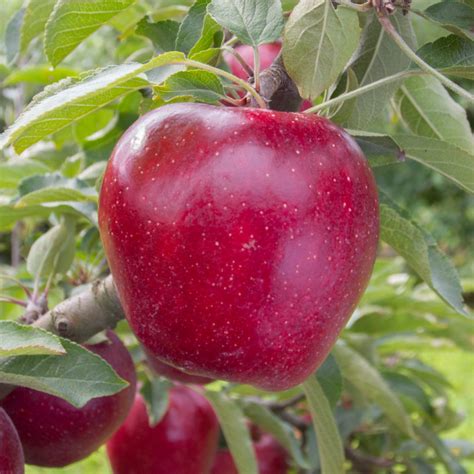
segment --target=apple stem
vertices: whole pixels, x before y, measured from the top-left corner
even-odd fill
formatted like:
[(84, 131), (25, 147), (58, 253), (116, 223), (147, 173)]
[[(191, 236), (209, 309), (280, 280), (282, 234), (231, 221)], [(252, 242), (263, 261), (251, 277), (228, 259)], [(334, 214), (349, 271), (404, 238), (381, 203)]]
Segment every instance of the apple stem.
[(176, 61), (175, 64), (181, 64), (208, 71), (217, 75), (225, 78), (237, 84), (247, 91), (253, 98), (260, 108), (267, 109), (267, 105), (265, 101), (257, 91), (247, 82), (228, 72), (210, 65), (189, 59), (184, 59), (186, 60)]
[(469, 101), (469, 103), (474, 103), (474, 96), (467, 91), (456, 84), (420, 58), (410, 47), (400, 35), (391, 22), (385, 11), (382, 7), (376, 8), (378, 18), (381, 25), (384, 30), (407, 56), (423, 71), (434, 76), (444, 85), (460, 96), (463, 97)]

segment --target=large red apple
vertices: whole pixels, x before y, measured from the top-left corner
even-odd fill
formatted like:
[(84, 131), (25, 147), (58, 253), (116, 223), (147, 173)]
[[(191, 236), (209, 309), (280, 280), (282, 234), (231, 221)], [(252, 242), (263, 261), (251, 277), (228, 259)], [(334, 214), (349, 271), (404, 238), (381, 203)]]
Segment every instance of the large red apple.
[(250, 384), (269, 390), (283, 390), (299, 384), (323, 362), (367, 285), (375, 258), (379, 228), (376, 185), (366, 160), (354, 140), (341, 129), (324, 118), (312, 115), (257, 109), (219, 107), (202, 104), (183, 103), (164, 106), (149, 113), (137, 121), (116, 144), (105, 173), (100, 197), (99, 222), (106, 253), (122, 304), (131, 327), (144, 346), (163, 361), (192, 374)]
[(149, 367), (157, 374), (165, 377), (171, 380), (178, 381), (183, 383), (194, 384), (199, 384), (204, 385), (209, 383), (214, 380), (206, 377), (189, 374), (183, 371), (166, 364), (161, 361), (155, 356), (145, 349), (146, 361)]
[[(283, 447), (269, 434), (263, 434), (259, 433), (253, 444), (258, 467), (259, 474), (286, 474), (289, 468), (287, 460), (288, 456)], [(212, 474), (239, 474), (230, 452), (226, 449), (218, 450), (211, 473)]]
[(165, 415), (156, 426), (150, 428), (146, 408), (142, 397), (137, 393), (133, 407), (128, 417), (122, 426), (107, 444), (107, 451), (114, 474), (209, 474), (216, 453), (219, 431), (218, 421), (211, 406), (202, 395), (185, 386), (179, 385), (172, 388), (170, 392), (169, 406)]
[(136, 387), (136, 377), (134, 365), (129, 353), (118, 337), (109, 330), (107, 334), (109, 341), (86, 347), (103, 358), (116, 370), (120, 376), (129, 382), (130, 386), (115, 395), (92, 399), (83, 407), (78, 409), (58, 397), (26, 388), (18, 387), (5, 398), (0, 403), (9, 415), (18, 431), (24, 451), (27, 464), (49, 467), (61, 467), (85, 458), (102, 445), (119, 427), (125, 419), (132, 405)]
[(22, 448), (18, 434), (11, 420), (8, 416), (4, 409), (0, 408), (0, 473), (13, 474), (24, 474), (24, 457)]

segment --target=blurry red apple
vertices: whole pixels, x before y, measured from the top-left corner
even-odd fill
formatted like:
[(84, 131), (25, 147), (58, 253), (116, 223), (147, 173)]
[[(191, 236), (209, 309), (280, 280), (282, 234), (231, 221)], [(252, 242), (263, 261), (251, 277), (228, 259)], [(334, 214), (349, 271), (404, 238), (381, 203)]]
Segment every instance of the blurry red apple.
[(117, 289), (130, 325), (142, 344), (161, 360), (187, 372), (208, 377), (252, 384), (266, 390), (284, 390), (299, 384), (323, 362), (365, 289), (371, 273), (376, 253), (379, 227), (376, 185), (366, 159), (353, 139), (341, 129), (324, 118), (313, 115), (257, 109), (218, 107), (204, 104), (182, 103), (160, 107), (139, 119), (121, 138), (114, 149), (105, 174), (100, 197), (99, 220), (102, 239)]
[(0, 407), (0, 473), (13, 474), (24, 474), (24, 457), (22, 448), (18, 434), (12, 422), (5, 411)]
[[(269, 434), (260, 434), (253, 444), (258, 467), (259, 474), (286, 474), (288, 470), (287, 454), (283, 447)], [(230, 452), (226, 449), (218, 450), (211, 473), (212, 474), (239, 474)]]
[[(273, 62), (280, 52), (282, 43), (276, 42), (275, 43), (263, 44), (258, 47), (260, 59), (260, 72), (271, 66)], [(224, 60), (228, 65), (232, 74), (244, 80), (248, 80), (249, 76), (247, 72), (241, 64), (232, 53), (226, 52), (224, 55)], [(252, 47), (248, 45), (238, 45), (234, 49), (250, 67), (252, 70), (254, 66), (254, 52)], [(301, 105), (300, 111), (304, 111), (312, 106), (311, 100), (304, 100)]]
[(172, 380), (178, 381), (184, 383), (206, 385), (214, 380), (206, 377), (189, 374), (181, 370), (175, 368), (169, 365), (162, 362), (155, 356), (145, 349), (146, 361), (150, 368), (158, 375), (160, 375)]
[(26, 463), (48, 467), (61, 467), (85, 458), (102, 445), (118, 428), (125, 419), (133, 402), (136, 386), (136, 377), (134, 365), (129, 353), (118, 337), (112, 332), (108, 330), (107, 335), (110, 342), (104, 342), (86, 347), (109, 362), (119, 375), (130, 383), (130, 386), (115, 395), (92, 399), (83, 407), (78, 409), (58, 397), (19, 386), (0, 403), (9, 415), (18, 431), (24, 451)]
[(141, 395), (137, 394), (132, 410), (123, 425), (107, 443), (107, 451), (114, 474), (208, 474), (212, 465), (216, 453), (219, 431), (219, 425), (212, 408), (204, 396), (183, 385), (172, 387), (170, 393), (169, 406), (165, 415), (156, 426), (150, 427), (146, 408)]

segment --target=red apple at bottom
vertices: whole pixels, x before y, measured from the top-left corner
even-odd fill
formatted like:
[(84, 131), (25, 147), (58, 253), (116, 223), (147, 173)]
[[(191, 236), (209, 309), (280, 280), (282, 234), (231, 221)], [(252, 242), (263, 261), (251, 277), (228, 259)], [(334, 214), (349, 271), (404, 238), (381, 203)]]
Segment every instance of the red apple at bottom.
[[(260, 70), (262, 71), (271, 66), (273, 62), (280, 52), (281, 48), (281, 43), (277, 42), (264, 44), (258, 47), (260, 58)], [(224, 60), (228, 65), (232, 74), (244, 80), (248, 80), (249, 76), (247, 72), (244, 68), (232, 53), (226, 52), (224, 54)], [(240, 55), (249, 66), (253, 69), (254, 65), (254, 52), (252, 47), (248, 45), (240, 45), (234, 48), (236, 52)], [(301, 103), (300, 111), (303, 111), (309, 108), (313, 105), (310, 100), (305, 100)]]
[(172, 380), (184, 383), (193, 384), (197, 384), (204, 385), (212, 382), (214, 380), (209, 378), (190, 374), (166, 364), (160, 360), (144, 348), (144, 350), (146, 357), (146, 361), (149, 367), (158, 375), (160, 375)]
[(177, 385), (171, 389), (168, 409), (164, 416), (156, 426), (150, 428), (146, 407), (141, 395), (137, 394), (132, 410), (122, 426), (107, 444), (107, 451), (114, 474), (209, 474), (216, 453), (219, 431), (218, 421), (209, 403), (202, 395), (183, 385)]
[(98, 448), (115, 432), (125, 419), (132, 405), (136, 387), (136, 375), (134, 365), (128, 350), (113, 332), (108, 331), (107, 336), (110, 342), (104, 342), (86, 347), (106, 360), (122, 378), (130, 383), (128, 387), (114, 395), (92, 399), (83, 408), (77, 408), (60, 398), (41, 392), (18, 386), (0, 403), (12, 420), (18, 432), (24, 451), (26, 463), (46, 467), (62, 467), (85, 458)]
[(121, 301), (131, 327), (144, 347), (161, 360), (192, 374), (253, 385), (266, 390), (285, 390), (302, 382), (323, 362), (363, 293), (370, 277), (376, 254), (379, 227), (376, 185), (367, 161), (355, 141), (344, 131), (324, 118), (314, 115), (248, 108), (220, 107), (203, 104), (181, 103), (160, 107), (140, 118), (119, 140), (108, 163), (100, 193), (99, 222), (104, 247)]
[[(286, 474), (288, 471), (288, 455), (282, 446), (269, 434), (261, 434), (259, 439), (255, 440), (253, 444), (258, 467), (259, 474)], [(224, 449), (218, 451), (210, 474), (239, 474), (229, 450)]]
[(0, 408), (0, 473), (13, 474), (24, 474), (24, 457), (22, 448), (18, 434), (11, 420), (4, 409)]

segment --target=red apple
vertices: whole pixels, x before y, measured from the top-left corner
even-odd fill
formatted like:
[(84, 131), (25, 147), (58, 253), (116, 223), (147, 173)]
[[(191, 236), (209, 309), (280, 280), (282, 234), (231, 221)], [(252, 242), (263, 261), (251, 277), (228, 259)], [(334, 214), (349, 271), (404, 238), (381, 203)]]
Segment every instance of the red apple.
[(83, 407), (78, 409), (58, 397), (19, 386), (0, 403), (9, 415), (18, 431), (25, 454), (26, 463), (48, 467), (61, 467), (85, 458), (102, 445), (118, 428), (125, 419), (133, 402), (136, 386), (136, 377), (134, 365), (129, 353), (118, 337), (110, 330), (107, 334), (109, 341), (86, 347), (110, 363), (120, 376), (129, 382), (130, 386), (115, 395), (92, 399)]
[(107, 451), (114, 474), (208, 474), (211, 467), (216, 453), (219, 431), (219, 425), (212, 408), (204, 396), (183, 385), (177, 385), (170, 390), (169, 406), (165, 415), (156, 426), (150, 428), (146, 408), (141, 395), (137, 394), (133, 407), (128, 417), (122, 426), (107, 444)]
[(185, 372), (162, 362), (156, 357), (144, 348), (147, 363), (152, 370), (158, 375), (160, 375), (172, 380), (178, 381), (183, 383), (194, 384), (199, 384), (204, 385), (209, 383), (214, 380), (206, 377), (189, 374)]
[[(288, 470), (287, 454), (283, 447), (269, 434), (261, 434), (259, 439), (255, 440), (253, 444), (257, 461), (259, 474), (286, 474)], [(226, 449), (218, 450), (211, 473), (212, 474), (239, 474), (230, 452)]]
[[(260, 58), (260, 72), (271, 66), (281, 49), (281, 43), (275, 42), (276, 43), (263, 44), (258, 47)], [(248, 80), (249, 76), (247, 72), (241, 64), (232, 53), (226, 52), (224, 55), (224, 60), (228, 65), (232, 74), (244, 80)], [(248, 45), (239, 45), (234, 48), (236, 52), (240, 55), (249, 66), (253, 69), (254, 65), (254, 52), (252, 47)], [(304, 100), (301, 105), (300, 111), (304, 111), (312, 106), (311, 100)]]
[(4, 409), (0, 408), (0, 473), (13, 474), (24, 474), (24, 457), (22, 448), (17, 431), (11, 420), (8, 416)]
[(181, 103), (160, 107), (141, 118), (124, 134), (115, 147), (106, 170), (100, 196), (99, 217), (101, 235), (120, 298), (131, 327), (144, 346), (161, 360), (187, 372), (212, 378), (252, 384), (266, 390), (284, 390), (299, 384), (323, 362), (365, 289), (371, 273), (376, 253), (379, 228), (377, 190), (368, 163), (354, 140), (341, 129), (324, 118), (313, 115), (257, 109), (219, 107), (203, 104)]

